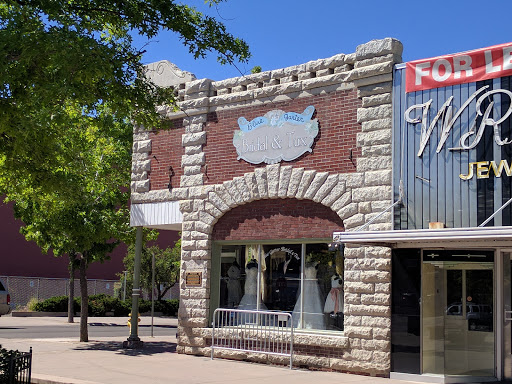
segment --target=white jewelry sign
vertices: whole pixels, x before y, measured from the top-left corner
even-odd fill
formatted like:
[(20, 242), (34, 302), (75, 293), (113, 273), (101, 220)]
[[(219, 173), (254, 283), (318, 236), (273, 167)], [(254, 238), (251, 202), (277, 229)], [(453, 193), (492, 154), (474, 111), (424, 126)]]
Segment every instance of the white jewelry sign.
[(314, 106), (308, 106), (302, 114), (277, 110), (270, 111), (263, 116), (254, 119), (249, 122), (243, 116), (238, 119), (240, 130), (234, 131), (233, 144), (236, 149), (239, 159), (243, 159), (252, 164), (258, 164), (264, 162), (268, 164), (273, 164), (282, 161), (292, 161), (307, 152), (312, 152), (311, 148), (318, 133), (318, 119), (310, 120), (315, 110)]

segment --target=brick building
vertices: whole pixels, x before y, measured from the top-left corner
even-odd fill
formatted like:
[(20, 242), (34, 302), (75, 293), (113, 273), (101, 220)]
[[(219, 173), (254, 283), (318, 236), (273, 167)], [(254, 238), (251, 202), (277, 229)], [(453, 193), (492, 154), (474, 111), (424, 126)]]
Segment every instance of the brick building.
[[(332, 245), (332, 232), (357, 228), (392, 205), (391, 132), (391, 98), (393, 65), (401, 61), (402, 44), (392, 38), (364, 43), (352, 54), (344, 54), (291, 67), (216, 82), (206, 79), (198, 80), (166, 61), (150, 65), (148, 74), (159, 84), (176, 87), (180, 100), (178, 112), (166, 107), (159, 111), (170, 120), (170, 129), (158, 132), (140, 129), (134, 132), (134, 155), (132, 178), (132, 225), (166, 229), (182, 229), (182, 272), (178, 348), (179, 353), (209, 355), (211, 336), (210, 321), (215, 308), (267, 309), (292, 313), (296, 330), (294, 365), (380, 376), (390, 376), (391, 279), (391, 252), (388, 248), (348, 246), (343, 250)], [(391, 213), (385, 212), (370, 225), (371, 230), (391, 229)], [(260, 355), (226, 351), (223, 356), (260, 361)], [(186, 277), (191, 273), (198, 273), (202, 278), (199, 286), (188, 285)], [(264, 361), (282, 361), (280, 357), (267, 356)], [(260, 294), (248, 297), (257, 284)]]

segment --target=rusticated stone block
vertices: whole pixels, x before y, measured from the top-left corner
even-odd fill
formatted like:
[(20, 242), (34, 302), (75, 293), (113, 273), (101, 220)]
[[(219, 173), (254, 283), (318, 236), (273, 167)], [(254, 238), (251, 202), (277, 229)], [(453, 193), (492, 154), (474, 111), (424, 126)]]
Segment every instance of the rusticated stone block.
[(313, 198), (317, 192), (324, 183), (328, 176), (328, 172), (319, 172), (317, 173), (316, 173), (311, 183), (307, 189), (304, 193), (304, 198), (309, 199), (313, 199)]
[(287, 197), (295, 197), (297, 193), (297, 190), (302, 179), (302, 177), (304, 173), (304, 168), (293, 168), (288, 187), (287, 193)]
[(338, 175), (329, 175), (325, 181), (318, 190), (313, 198), (313, 201), (317, 202), (321, 202), (334, 187), (338, 182)]
[(267, 177), (267, 175), (266, 168), (256, 168), (254, 174), (255, 172), (256, 181), (257, 183), (259, 196), (263, 199), (268, 198)]
[(278, 194), (277, 192), (278, 197), (283, 198), (287, 197), (287, 193), (290, 180), (292, 173), (293, 168), (290, 166), (281, 166), (280, 170), (279, 183)]

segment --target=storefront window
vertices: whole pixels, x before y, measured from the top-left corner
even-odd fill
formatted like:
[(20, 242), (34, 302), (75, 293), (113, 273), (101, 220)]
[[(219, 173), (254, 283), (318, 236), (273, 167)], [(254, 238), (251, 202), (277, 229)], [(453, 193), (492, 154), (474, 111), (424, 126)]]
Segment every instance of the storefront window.
[(300, 329), (343, 331), (343, 256), (341, 251), (329, 248), (327, 243), (316, 244), (262, 244), (228, 245), (221, 247), (220, 286), (219, 307), (249, 310), (260, 310), (283, 311), (292, 314), (293, 326)]

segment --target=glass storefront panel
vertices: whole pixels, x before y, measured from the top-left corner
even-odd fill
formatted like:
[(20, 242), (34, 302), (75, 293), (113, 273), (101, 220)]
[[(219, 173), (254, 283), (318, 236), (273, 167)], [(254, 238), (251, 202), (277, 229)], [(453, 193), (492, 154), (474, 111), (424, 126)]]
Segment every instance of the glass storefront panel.
[(343, 331), (343, 256), (339, 250), (330, 250), (327, 243), (313, 243), (311, 244), (263, 244), (221, 245), (220, 250), (220, 266), (219, 307), (249, 310), (273, 310), (292, 313), (294, 327), (303, 329)]
[(391, 343), (391, 368), (392, 372), (397, 372), (415, 374), (421, 374), (420, 324), (421, 270), (421, 253), (419, 249), (401, 249), (392, 251), (392, 304)]
[(422, 268), (422, 296), (423, 300), (422, 317), (423, 373), (461, 376), (495, 376), (494, 311), (494, 266), (492, 253), (472, 253), (452, 251), (424, 251)]

